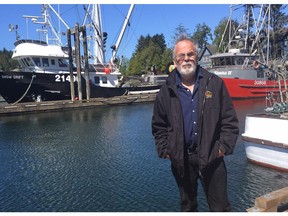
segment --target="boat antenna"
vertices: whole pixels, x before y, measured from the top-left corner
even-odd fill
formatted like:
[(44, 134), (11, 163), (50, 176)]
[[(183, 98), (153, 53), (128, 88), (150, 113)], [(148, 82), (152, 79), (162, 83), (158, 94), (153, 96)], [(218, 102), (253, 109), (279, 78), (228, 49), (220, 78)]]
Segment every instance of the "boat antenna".
[(42, 7), (42, 16), (34, 16), (26, 15), (22, 16), (22, 17), (27, 19), (31, 19), (32, 23), (35, 24), (39, 24), (45, 27), (43, 28), (35, 30), (38, 32), (43, 32), (44, 36), (45, 34), (45, 39), (48, 45), (50, 39), (48, 36), (48, 30), (46, 29), (50, 28), (56, 38), (57, 44), (62, 45), (61, 39), (59, 33), (56, 32), (55, 28), (54, 28), (50, 19), (50, 15), (48, 11), (48, 9), (51, 9), (58, 18), (65, 26), (68, 30), (69, 28), (69, 26), (67, 24), (55, 10), (50, 4), (43, 4)]
[(15, 26), (11, 24), (9, 24), (9, 32), (11, 32), (15, 31), (16, 36), (16, 40), (17, 42), (20, 38), (19, 34), (18, 33), (18, 25), (15, 25)]

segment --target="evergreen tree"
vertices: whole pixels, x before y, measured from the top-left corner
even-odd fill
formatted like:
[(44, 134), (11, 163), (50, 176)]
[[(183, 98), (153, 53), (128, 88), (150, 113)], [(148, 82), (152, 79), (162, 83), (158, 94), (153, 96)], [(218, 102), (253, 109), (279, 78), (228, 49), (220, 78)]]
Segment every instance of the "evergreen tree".
[(176, 41), (180, 35), (185, 35), (190, 36), (189, 32), (188, 34), (188, 29), (184, 27), (182, 23), (178, 25), (175, 30), (174, 33), (171, 38), (171, 43), (174, 45)]
[(0, 70), (5, 71), (13, 70), (19, 67), (19, 65), (17, 61), (12, 59), (11, 59), (13, 52), (11, 51), (9, 51), (4, 48), (1, 52), (0, 50)]
[(198, 24), (196, 25), (196, 29), (193, 34), (191, 38), (194, 40), (199, 50), (203, 49), (203, 48), (209, 44), (208, 40), (212, 41), (212, 36), (210, 27), (204, 23), (202, 24)]
[(287, 40), (288, 34), (287, 26), (288, 24), (288, 14), (283, 13), (283, 10), (287, 8), (287, 5), (277, 4), (272, 4), (270, 8), (271, 9), (270, 18), (271, 34), (270, 32), (271, 45), (270, 43), (272, 56), (273, 59), (281, 57), (283, 57), (283, 55), (284, 41)]
[(147, 37), (141, 36), (139, 37), (138, 43), (136, 47), (136, 51), (132, 54), (132, 58), (130, 60), (127, 72), (126, 74), (129, 75), (140, 75), (144, 73), (146, 73), (151, 70), (152, 67), (158, 71), (159, 71), (166, 67), (164, 67), (162, 57), (163, 59), (163, 54), (166, 50), (166, 46), (165, 39), (163, 34), (157, 34), (152, 37), (149, 35), (145, 36)]

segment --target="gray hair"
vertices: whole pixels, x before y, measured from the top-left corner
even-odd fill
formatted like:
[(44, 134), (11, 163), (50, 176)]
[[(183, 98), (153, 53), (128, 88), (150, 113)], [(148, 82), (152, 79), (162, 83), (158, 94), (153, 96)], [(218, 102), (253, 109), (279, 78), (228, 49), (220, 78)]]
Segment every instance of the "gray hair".
[(195, 41), (190, 37), (186, 34), (180, 34), (177, 38), (174, 45), (173, 52), (173, 59), (175, 56), (174, 57), (175, 53), (174, 55), (175, 52), (175, 47), (179, 42), (184, 41), (189, 41), (195, 45), (196, 45)]

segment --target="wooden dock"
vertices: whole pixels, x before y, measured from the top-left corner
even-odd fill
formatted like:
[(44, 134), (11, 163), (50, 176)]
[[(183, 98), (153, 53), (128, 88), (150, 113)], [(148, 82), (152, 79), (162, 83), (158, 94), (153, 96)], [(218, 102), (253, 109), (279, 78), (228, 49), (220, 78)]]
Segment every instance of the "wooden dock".
[(48, 101), (28, 103), (19, 103), (12, 105), (4, 103), (0, 105), (0, 116), (15, 115), (31, 113), (42, 112), (56, 111), (61, 110), (80, 109), (98, 107), (103, 106), (122, 105), (126, 105), (138, 103), (152, 102), (156, 99), (156, 94), (141, 94), (137, 95), (128, 95), (116, 97), (106, 98), (95, 98), (88, 100), (90, 101), (85, 100), (79, 101), (64, 100), (58, 101)]
[(280, 189), (264, 195), (256, 198), (254, 207), (247, 209), (247, 212), (283, 212), (283, 211), (287, 212), (288, 208), (288, 187), (287, 187)]

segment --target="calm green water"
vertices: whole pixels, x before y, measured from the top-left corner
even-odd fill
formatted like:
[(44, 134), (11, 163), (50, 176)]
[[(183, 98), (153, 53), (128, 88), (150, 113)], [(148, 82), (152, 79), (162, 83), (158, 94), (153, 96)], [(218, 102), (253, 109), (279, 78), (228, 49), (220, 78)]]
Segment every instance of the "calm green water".
[[(102, 212), (173, 212), (179, 211), (179, 197), (177, 187), (170, 170), (170, 161), (158, 158), (156, 154), (154, 140), (151, 134), (151, 119), (153, 104), (145, 104), (99, 108), (91, 109), (35, 114), (11, 117), (0, 117), (0, 211), (11, 212), (43, 211)], [(229, 175), (229, 196), (235, 212), (242, 212), (253, 206), (255, 198), (273, 190), (288, 186), (288, 173), (283, 173), (251, 164), (246, 160), (244, 146), (239, 138), (234, 154), (226, 158)], [(264, 106), (264, 102), (257, 100), (237, 101), (235, 103), (241, 125), (241, 132), (244, 132), (244, 124), (245, 114), (261, 111)], [(200, 211), (208, 211), (201, 187), (199, 189), (199, 201)]]

